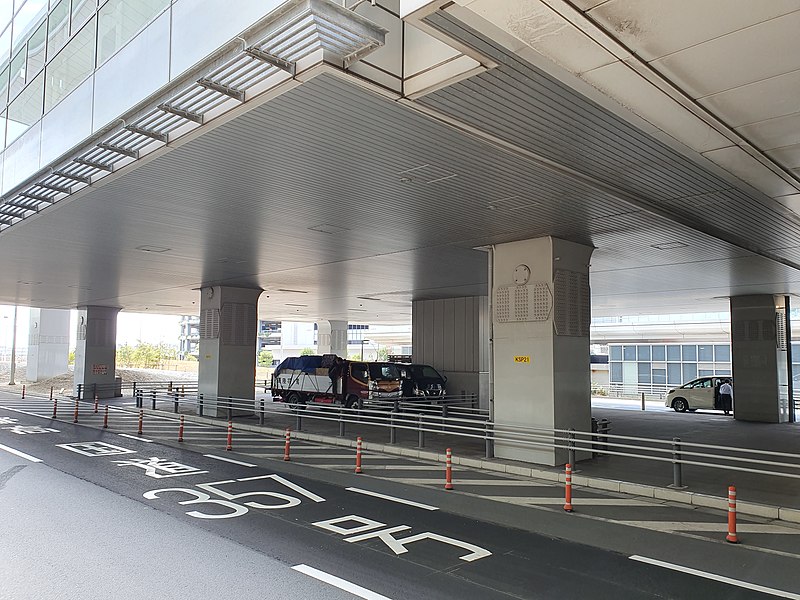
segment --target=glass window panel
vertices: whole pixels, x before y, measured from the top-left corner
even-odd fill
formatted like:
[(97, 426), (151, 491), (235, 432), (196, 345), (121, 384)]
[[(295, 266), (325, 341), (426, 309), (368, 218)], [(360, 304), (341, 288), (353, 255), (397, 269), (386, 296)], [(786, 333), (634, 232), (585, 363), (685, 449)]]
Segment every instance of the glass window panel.
[(23, 133), (42, 116), (43, 100), (44, 74), (40, 73), (18, 96), (9, 106), (8, 113), (8, 130), (7, 143), (9, 144)]
[(638, 365), (638, 383), (651, 383), (651, 364), (648, 362), (639, 362)]
[(4, 111), (0, 116), (0, 148), (4, 149), (6, 145), (5, 143), (7, 120), (7, 112)]
[(45, 98), (45, 111), (48, 111), (63, 98), (67, 95), (93, 71), (95, 60), (95, 22), (94, 18), (52, 59), (47, 68), (47, 82)]
[(25, 41), (25, 39), (36, 24), (46, 16), (48, 5), (48, 0), (27, 0), (24, 5), (20, 8), (13, 20), (13, 47), (16, 48)]
[(666, 347), (667, 353), (667, 361), (681, 361), (681, 353), (680, 346), (676, 345), (669, 345)]
[(666, 361), (666, 351), (664, 345), (652, 345), (652, 361)]
[(71, 33), (74, 34), (76, 32), (93, 16), (96, 9), (96, 0), (72, 0), (71, 11)]
[(69, 16), (70, 0), (61, 0), (53, 9), (50, 14), (48, 21), (48, 46), (47, 51), (48, 59), (51, 59), (66, 43), (69, 37)]
[[(10, 24), (13, 14), (13, 3), (7, 0), (0, 3), (0, 29), (6, 28)], [(10, 27), (9, 30), (10, 33)]]
[(98, 41), (99, 49), (98, 64), (102, 63), (111, 56), (131, 39), (146, 25), (151, 21), (165, 8), (169, 5), (170, 0), (110, 0), (99, 10), (99, 30)]
[(709, 377), (714, 375), (714, 371), (713, 370), (703, 369), (699, 369), (698, 372), (698, 376), (703, 377)]
[(0, 35), (0, 66), (5, 66), (10, 61), (11, 51), (11, 27), (7, 27)]
[(683, 361), (697, 361), (697, 346), (693, 345), (682, 345), (682, 357)]
[(679, 385), (683, 382), (682, 378), (681, 365), (680, 363), (667, 363), (667, 377), (669, 385)]
[[(610, 359), (618, 361), (622, 360), (622, 347), (618, 345), (609, 345), (609, 353)], [(796, 354), (798, 362), (800, 362), (800, 351)]]
[(651, 357), (651, 349), (649, 345), (641, 345), (643, 346), (638, 346), (637, 351), (637, 359), (640, 361), (649, 361)]
[(697, 364), (682, 364), (682, 377), (684, 382), (687, 382), (697, 377)]
[(730, 351), (730, 345), (725, 344), (723, 345), (714, 345), (715, 362), (730, 362), (731, 358)]
[(731, 374), (731, 370), (729, 369), (718, 369), (715, 371), (715, 375), (722, 376), (730, 376)]
[(652, 383), (655, 385), (665, 385), (667, 382), (667, 373), (666, 369), (652, 369)]
[(622, 362), (611, 362), (610, 365), (610, 382), (618, 383), (622, 382)]
[(25, 87), (25, 82), (26, 49), (23, 48), (11, 61), (9, 77), (9, 98), (12, 99)]
[(28, 41), (28, 49), (26, 73), (26, 80), (34, 77), (44, 67), (45, 59), (46, 37), (46, 23), (42, 23), (41, 25), (34, 33)]
[(5, 67), (0, 74), (0, 111), (7, 105), (8, 94), (9, 72), (10, 67)]
[(628, 345), (623, 346), (623, 359), (626, 361), (636, 361), (636, 346)]
[(800, 363), (800, 344), (796, 344), (794, 342), (792, 345), (792, 362), (795, 363)]
[(698, 361), (705, 362), (714, 362), (714, 357), (713, 346), (709, 345), (698, 345)]

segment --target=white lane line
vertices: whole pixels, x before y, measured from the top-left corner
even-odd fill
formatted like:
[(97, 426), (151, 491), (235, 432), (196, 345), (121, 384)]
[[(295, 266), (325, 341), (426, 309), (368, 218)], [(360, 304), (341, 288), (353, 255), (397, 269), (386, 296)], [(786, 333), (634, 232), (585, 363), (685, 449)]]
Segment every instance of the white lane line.
[(154, 441), (137, 435), (131, 435), (123, 433), (119, 433), (118, 435), (124, 437), (140, 441), (150, 443)]
[(368, 490), (351, 487), (347, 487), (346, 491), (354, 492), (387, 500), (420, 508), (431, 511), (439, 510), (437, 507), (405, 499), (383, 494)]
[(248, 467), (256, 467), (257, 465), (223, 457), (209, 454), (205, 454), (204, 456), (210, 458), (231, 463)]
[(0, 406), (0, 408), (11, 411), (41, 418), (51, 420), (51, 415), (44, 415), (23, 410), (6, 406)]
[[(515, 487), (519, 486), (524, 487), (543, 487), (532, 482), (516, 480), (485, 480), (459, 479), (458, 483), (463, 486), (506, 486)], [(438, 484), (444, 481), (438, 478), (407, 478), (383, 476), (384, 479), (410, 484)], [(458, 474), (456, 473), (454, 478), (458, 479)]]
[(358, 585), (304, 564), (300, 564), (292, 567), (292, 569), (335, 587), (350, 593), (365, 600), (390, 600), (389, 598)]
[[(718, 532), (722, 533), (727, 531), (727, 524), (723, 522), (716, 523), (712, 522), (680, 522), (658, 521), (634, 521), (627, 520), (618, 522), (628, 525), (663, 531), (687, 531)], [(738, 522), (737, 525), (737, 532), (744, 533), (766, 533), (796, 535), (800, 535), (800, 529), (796, 529), (772, 524), (751, 524)]]
[(3, 450), (19, 457), (30, 461), (36, 463), (43, 462), (42, 460), (20, 451), (14, 449), (4, 445), (0, 444), (0, 450)]
[(771, 595), (793, 600), (800, 600), (800, 594), (797, 594), (727, 577), (699, 570), (638, 555), (633, 555), (628, 557), (632, 560), (649, 564), (705, 578)]

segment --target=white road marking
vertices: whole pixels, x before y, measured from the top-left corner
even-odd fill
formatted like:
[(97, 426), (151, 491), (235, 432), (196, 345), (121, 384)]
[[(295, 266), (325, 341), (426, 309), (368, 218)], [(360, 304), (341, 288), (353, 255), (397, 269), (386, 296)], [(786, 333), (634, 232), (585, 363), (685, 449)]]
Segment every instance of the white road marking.
[(210, 458), (231, 463), (236, 464), (247, 467), (256, 467), (257, 465), (223, 457), (209, 454), (205, 454), (204, 456)]
[(800, 594), (793, 593), (763, 586), (691, 568), (638, 555), (633, 555), (628, 557), (632, 560), (649, 564), (689, 574), (756, 591), (763, 593), (793, 600), (800, 600)]
[(390, 600), (389, 598), (358, 585), (304, 564), (300, 564), (292, 567), (292, 569), (305, 574), (320, 581), (343, 590), (365, 600)]
[(21, 409), (14, 408), (6, 406), (0, 406), (0, 408), (27, 415), (51, 420), (51, 415), (44, 415), (26, 411)]
[[(717, 532), (723, 533), (727, 531), (727, 522), (681, 522), (659, 521), (618, 521), (623, 524), (662, 531), (694, 531)], [(779, 534), (800, 535), (800, 528), (797, 529), (770, 524), (759, 524), (737, 523), (737, 532), (742, 533), (768, 533)]]
[[(517, 480), (484, 480), (462, 479), (458, 481), (460, 485), (477, 486), (517, 486), (540, 487), (542, 486), (532, 482)], [(444, 482), (444, 479), (434, 478), (413, 478), (385, 477), (383, 478), (401, 483), (414, 484), (439, 484)]]
[(438, 508), (430, 505), (424, 504), (409, 500), (388, 495), (387, 495), (372, 491), (353, 487), (347, 487), (346, 491), (354, 492), (387, 500), (412, 506), (431, 511), (439, 510)]
[[(440, 472), (442, 468), (437, 466), (433, 467), (418, 465), (401, 465), (391, 464), (387, 465), (375, 464), (370, 463), (370, 470), (412, 470)], [(331, 465), (330, 468), (340, 470), (350, 468), (345, 466), (335, 465)]]
[(19, 457), (30, 461), (36, 463), (43, 462), (42, 460), (20, 451), (14, 449), (4, 445), (0, 444), (0, 450), (3, 450)]
[(131, 435), (123, 433), (119, 433), (118, 435), (124, 437), (140, 441), (150, 443), (154, 441), (137, 435)]

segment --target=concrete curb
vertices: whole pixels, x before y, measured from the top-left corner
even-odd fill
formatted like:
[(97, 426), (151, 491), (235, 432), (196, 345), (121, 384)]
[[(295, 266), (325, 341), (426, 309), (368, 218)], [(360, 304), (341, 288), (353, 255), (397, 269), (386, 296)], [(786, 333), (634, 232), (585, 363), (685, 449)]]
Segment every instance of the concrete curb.
[[(573, 485), (708, 508), (712, 508), (727, 511), (727, 498), (630, 482), (578, 475), (572, 477)], [(491, 460), (453, 456), (452, 464), (480, 470), (490, 471), (560, 483), (564, 482), (565, 476), (563, 472), (515, 465), (509, 465)], [(800, 509), (759, 504), (743, 501), (737, 501), (737, 512), (741, 514), (800, 524)], [(433, 451), (363, 441), (363, 450), (445, 463), (445, 455)], [(355, 448), (356, 440), (292, 430), (292, 438), (301, 440), (318, 442), (341, 447)], [(282, 438), (286, 429), (264, 426), (236, 423), (235, 430), (275, 435)], [(225, 427), (219, 420), (193, 415), (184, 415), (186, 421)], [(144, 413), (162, 416), (170, 415), (176, 418), (180, 415), (144, 408)], [(131, 409), (121, 408), (138, 413), (138, 409)]]

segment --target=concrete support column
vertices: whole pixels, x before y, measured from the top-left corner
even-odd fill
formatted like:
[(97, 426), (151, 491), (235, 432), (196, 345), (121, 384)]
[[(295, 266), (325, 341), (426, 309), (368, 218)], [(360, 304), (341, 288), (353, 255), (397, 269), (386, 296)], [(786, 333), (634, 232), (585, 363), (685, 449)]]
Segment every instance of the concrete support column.
[(115, 397), (115, 385), (116, 338), (117, 316), (121, 309), (115, 307), (95, 306), (78, 307), (78, 320), (74, 376), (74, 390), (77, 394), (78, 384), (82, 385), (84, 398), (89, 398), (96, 392), (99, 398)]
[(782, 325), (784, 298), (770, 295), (750, 295), (730, 297), (733, 387), (734, 393), (734, 415), (737, 420), (777, 423), (788, 421), (788, 402), (785, 391), (788, 380), (785, 337)]
[[(257, 301), (263, 290), (222, 286), (201, 288), (200, 317), (200, 336), (198, 377), (199, 393), (203, 395), (203, 413), (207, 416), (227, 416), (227, 398), (254, 401), (257, 328)], [(233, 414), (245, 414), (249, 411), (238, 410)]]
[(448, 395), (473, 394), (478, 397), (481, 408), (488, 408), (490, 395), (489, 376), (488, 297), (478, 296), (413, 301), (412, 306), (412, 332), (413, 362), (431, 365), (447, 378), (446, 388)]
[(68, 372), (70, 311), (60, 309), (46, 309), (30, 308), (28, 355), (26, 375), (27, 381), (34, 382)]
[[(499, 424), (536, 428), (589, 431), (591, 422), (589, 339), (590, 317), (589, 262), (593, 248), (549, 237), (497, 245), (493, 253), (493, 349), (494, 419)], [(497, 457), (551, 465), (564, 464), (567, 459), (567, 451), (497, 442), (494, 449)]]
[(322, 320), (317, 322), (318, 334), (317, 352), (322, 355), (327, 354), (334, 354), (343, 358), (347, 358), (348, 334), (348, 322), (340, 320)]

